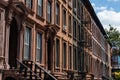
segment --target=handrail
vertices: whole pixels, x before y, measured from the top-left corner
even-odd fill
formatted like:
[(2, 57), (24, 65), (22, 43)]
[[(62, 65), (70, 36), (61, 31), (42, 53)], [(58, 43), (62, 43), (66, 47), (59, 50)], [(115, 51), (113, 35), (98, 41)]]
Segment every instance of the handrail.
[(33, 72), (35, 71), (33, 71), (28, 67), (17, 59), (16, 58), (17, 62), (20, 62), (18, 63), (23, 65), (21, 66), (23, 66), (28, 70), (30, 70), (30, 72), (34, 73), (32, 74), (39, 78), (42, 79), (42, 78), (38, 76), (38, 75)]
[(33, 62), (38, 68), (42, 70), (51, 77), (55, 80), (57, 80), (54, 76), (47, 72), (44, 68), (40, 66), (35, 62)]

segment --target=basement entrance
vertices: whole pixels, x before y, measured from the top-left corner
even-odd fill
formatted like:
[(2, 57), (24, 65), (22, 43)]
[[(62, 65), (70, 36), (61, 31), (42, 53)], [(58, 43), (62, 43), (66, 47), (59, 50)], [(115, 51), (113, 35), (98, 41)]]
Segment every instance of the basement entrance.
[(17, 50), (18, 36), (18, 32), (16, 20), (15, 21), (14, 17), (10, 25), (10, 29), (9, 42), (9, 62), (10, 68), (14, 68), (12, 67), (16, 68), (17, 66), (17, 60), (16, 62), (17, 54)]

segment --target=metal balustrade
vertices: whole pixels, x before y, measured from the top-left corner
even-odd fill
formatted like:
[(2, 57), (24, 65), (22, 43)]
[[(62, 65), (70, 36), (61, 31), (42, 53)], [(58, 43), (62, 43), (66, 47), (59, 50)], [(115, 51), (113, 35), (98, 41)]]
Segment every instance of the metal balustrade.
[(19, 70), (19, 75), (22, 75), (19, 77), (22, 77), (27, 80), (57, 80), (57, 78), (56, 78), (52, 75), (46, 70), (35, 62), (28, 60), (26, 60), (22, 61), (22, 62), (17, 59), (17, 61), (20, 65)]
[(23, 77), (24, 79), (33, 80), (44, 80), (36, 74), (32, 69), (32, 67), (29, 61), (24, 61), (22, 62), (17, 59), (17, 61), (20, 65), (19, 69), (19, 73), (20, 77)]
[(57, 80), (57, 78), (56, 78), (52, 75), (46, 70), (42, 67), (38, 65), (38, 64), (34, 62), (35, 68), (35, 70), (36, 74), (38, 69), (39, 73), (39, 76), (42, 77), (41, 73), (42, 74), (43, 72), (44, 76), (44, 79), (47, 80)]

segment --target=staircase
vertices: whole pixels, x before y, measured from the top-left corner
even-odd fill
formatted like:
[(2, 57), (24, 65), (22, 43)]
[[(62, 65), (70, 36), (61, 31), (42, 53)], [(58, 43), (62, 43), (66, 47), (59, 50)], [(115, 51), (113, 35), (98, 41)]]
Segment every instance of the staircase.
[(47, 69), (46, 71), (45, 69), (34, 62), (32, 61), (25, 61), (21, 62), (18, 60), (17, 60), (20, 65), (19, 74), (21, 76), (21, 80), (58, 80), (56, 78), (49, 73), (48, 73)]
[[(54, 76), (49, 73), (48, 72), (48, 71), (44, 69), (44, 68), (40, 66), (35, 62), (26, 60), (27, 61), (22, 61), (22, 62), (17, 59), (18, 65), (19, 65), (17, 69), (14, 69), (4, 70), (3, 76), (4, 74), (3, 79), (4, 80), (6, 80), (6, 79), (6, 78), (10, 78), (11, 79), (7, 79), (8, 80), (57, 80)], [(12, 79), (13, 78), (15, 79)]]

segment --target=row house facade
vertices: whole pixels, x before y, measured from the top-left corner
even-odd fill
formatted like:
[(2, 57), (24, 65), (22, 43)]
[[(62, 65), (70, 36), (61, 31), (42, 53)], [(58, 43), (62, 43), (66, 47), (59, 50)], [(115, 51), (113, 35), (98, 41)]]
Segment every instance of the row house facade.
[[(83, 1), (84, 6), (83, 10), (84, 16), (83, 14), (83, 19), (82, 19), (85, 24), (82, 24), (84, 29), (83, 28), (85, 39), (83, 39), (87, 42), (84, 44), (85, 46), (84, 45), (85, 53), (83, 54), (88, 53), (87, 56), (89, 57), (85, 57), (87, 61), (87, 65), (85, 65), (89, 68), (87, 69), (89, 74), (86, 74), (86, 77), (89, 77), (91, 74), (91, 77), (94, 76), (94, 79), (97, 80), (109, 80), (111, 76), (111, 47), (107, 40), (106, 41), (107, 36), (105, 31), (99, 20), (96, 15), (94, 11), (89, 2)], [(86, 64), (85, 61), (84, 63)]]
[(111, 72), (110, 57), (110, 46), (106, 39), (106, 34), (92, 7), (89, 0), (0, 0), (0, 80), (85, 80), (83, 79), (92, 80), (105, 80), (110, 77)]
[(84, 5), (83, 7), (83, 11), (82, 13), (84, 14), (82, 20), (83, 24), (82, 25), (83, 30), (82, 30), (84, 34), (85, 35), (81, 35), (84, 36), (80, 38), (84, 41), (85, 41), (83, 47), (84, 47), (83, 49), (85, 58), (84, 63), (84, 68), (88, 69), (87, 70), (86, 78), (93, 77), (95, 77), (91, 79), (94, 80), (92, 79), (99, 80), (109, 80), (109, 79), (111, 76), (111, 48), (110, 44), (106, 41), (107, 36), (104, 29), (96, 15), (92, 7), (91, 6), (89, 1), (82, 1)]

